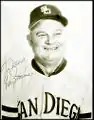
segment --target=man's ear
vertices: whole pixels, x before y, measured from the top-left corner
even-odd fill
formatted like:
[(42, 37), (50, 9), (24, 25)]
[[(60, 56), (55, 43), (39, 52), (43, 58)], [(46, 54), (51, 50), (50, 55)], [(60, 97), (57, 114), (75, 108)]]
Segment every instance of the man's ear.
[(32, 41), (31, 36), (30, 34), (27, 34), (27, 37), (26, 35), (29, 45), (32, 45)]
[(31, 38), (29, 34), (26, 36), (28, 41), (30, 41), (30, 37)]

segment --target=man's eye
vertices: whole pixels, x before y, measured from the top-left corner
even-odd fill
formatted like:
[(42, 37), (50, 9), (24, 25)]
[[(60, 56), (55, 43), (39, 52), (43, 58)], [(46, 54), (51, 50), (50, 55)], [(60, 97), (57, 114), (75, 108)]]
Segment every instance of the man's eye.
[(38, 35), (38, 37), (45, 37), (47, 35), (43, 34), (39, 34), (41, 35)]
[(61, 35), (61, 33), (56, 33), (53, 35), (57, 36)]

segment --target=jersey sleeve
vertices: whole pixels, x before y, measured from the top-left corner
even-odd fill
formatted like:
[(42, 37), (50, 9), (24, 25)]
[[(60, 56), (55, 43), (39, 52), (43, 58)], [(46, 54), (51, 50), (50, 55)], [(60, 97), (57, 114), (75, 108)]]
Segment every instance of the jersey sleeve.
[(18, 114), (17, 101), (17, 97), (15, 91), (15, 89), (13, 85), (12, 77), (10, 69), (8, 67), (9, 64), (7, 64), (7, 59), (4, 59), (4, 60), (1, 66), (1, 110), (2, 108), (1, 113), (2, 120), (5, 119), (3, 120), (8, 119), (10, 119), (8, 120), (15, 119), (13, 120), (18, 119)]
[(79, 118), (88, 119), (92, 118), (92, 83), (87, 83), (83, 85), (83, 87), (84, 91), (82, 95), (83, 95), (82, 98), (81, 105), (80, 109), (81, 107), (80, 111)]

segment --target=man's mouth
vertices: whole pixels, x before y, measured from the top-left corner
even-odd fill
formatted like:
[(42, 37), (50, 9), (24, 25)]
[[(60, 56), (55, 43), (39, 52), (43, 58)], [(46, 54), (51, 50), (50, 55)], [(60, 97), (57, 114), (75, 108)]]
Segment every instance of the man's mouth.
[(56, 47), (44, 47), (44, 49), (49, 51), (52, 50), (56, 50), (60, 47), (58, 46), (54, 46)]

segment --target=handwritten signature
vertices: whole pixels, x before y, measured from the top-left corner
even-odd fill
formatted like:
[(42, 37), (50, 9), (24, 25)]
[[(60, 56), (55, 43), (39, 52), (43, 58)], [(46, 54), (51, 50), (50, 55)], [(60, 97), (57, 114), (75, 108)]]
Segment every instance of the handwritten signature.
[[(33, 73), (26, 72), (28, 71), (28, 66), (24, 66), (26, 59), (25, 57), (20, 60), (16, 60), (15, 62), (12, 58), (10, 58), (4, 62), (4, 63), (1, 67), (1, 72), (2, 70), (4, 83), (6, 89), (11, 85), (13, 85), (14, 86), (17, 81), (17, 80), (22, 79), (29, 76), (32, 76)], [(19, 71), (20, 69), (21, 64), (22, 65), (25, 67), (22, 67), (21, 71)]]

